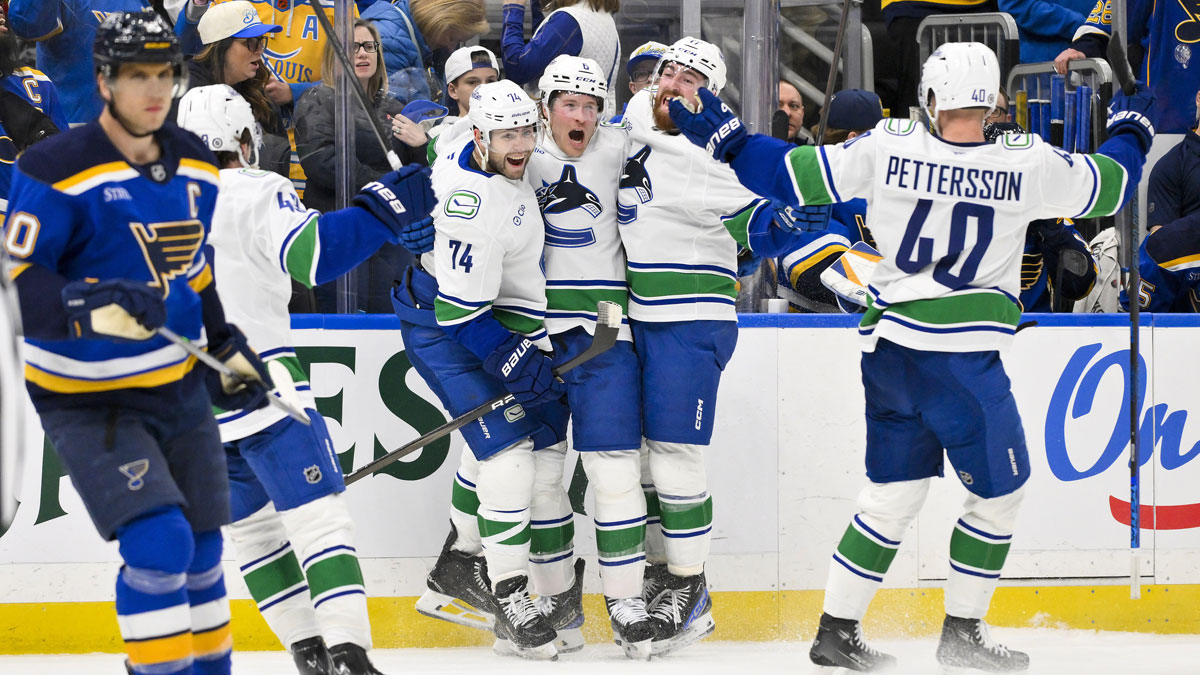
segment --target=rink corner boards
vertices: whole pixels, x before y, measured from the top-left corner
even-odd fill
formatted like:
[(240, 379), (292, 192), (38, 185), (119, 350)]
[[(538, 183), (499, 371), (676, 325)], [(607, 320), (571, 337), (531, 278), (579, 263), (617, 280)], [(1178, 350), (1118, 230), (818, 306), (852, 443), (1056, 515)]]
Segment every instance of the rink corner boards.
[[(1015, 586), (998, 588), (987, 621), (996, 626), (1084, 629), (1167, 634), (1200, 633), (1200, 585), (1144, 585), (1141, 600), (1130, 600), (1128, 586), (1079, 585), (1052, 587)], [(0, 654), (121, 652), (114, 607), (111, 602), (0, 604)], [(716, 631), (711, 639), (729, 641), (807, 641), (814, 635), (822, 604), (822, 590), (789, 591), (713, 592)], [(420, 616), (414, 609), (415, 597), (378, 597), (368, 599), (375, 646), (381, 648), (449, 647), (491, 645), (491, 634)], [(944, 612), (941, 588), (881, 589), (864, 620), (866, 630), (876, 638), (932, 636), (940, 631)], [(247, 652), (282, 649), (250, 600), (231, 601), (235, 649)], [(587, 620), (583, 629), (588, 643), (606, 643), (612, 638), (601, 596), (589, 595), (583, 598)]]

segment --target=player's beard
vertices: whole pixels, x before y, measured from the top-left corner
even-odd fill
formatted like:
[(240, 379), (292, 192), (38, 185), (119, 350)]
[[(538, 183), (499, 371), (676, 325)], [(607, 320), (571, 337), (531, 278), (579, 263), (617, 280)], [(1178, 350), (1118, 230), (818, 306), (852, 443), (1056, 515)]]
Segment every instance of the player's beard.
[(653, 119), (656, 127), (663, 131), (672, 132), (677, 130), (676, 126), (662, 106), (663, 101), (681, 95), (679, 91), (672, 89), (659, 89), (655, 96), (652, 111)]

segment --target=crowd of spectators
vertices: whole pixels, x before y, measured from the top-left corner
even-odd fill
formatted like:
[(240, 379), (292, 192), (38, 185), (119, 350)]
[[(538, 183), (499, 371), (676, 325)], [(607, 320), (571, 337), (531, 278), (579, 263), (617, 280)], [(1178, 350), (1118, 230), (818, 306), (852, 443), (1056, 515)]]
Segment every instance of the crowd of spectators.
[[(92, 73), (91, 43), (99, 18), (109, 12), (152, 8), (174, 25), (188, 54), (188, 88), (224, 83), (248, 101), (263, 133), (258, 165), (292, 179), (308, 206), (323, 211), (334, 209), (338, 169), (334, 111), (337, 94), (331, 74), (341, 67), (307, 0), (0, 0), (0, 200), (6, 198), (11, 161), (28, 145), (60, 129), (94, 120), (101, 108)], [(503, 78), (531, 86), (554, 57), (565, 53), (595, 59), (611, 84), (604, 116), (618, 124), (628, 97), (650, 84), (665, 44), (654, 41), (623, 49), (617, 28), (620, 0), (491, 0), (501, 6), (501, 26), (489, 25), (487, 0), (355, 0), (351, 60), (354, 78), (367, 94), (371, 110), (352, 106), (354, 148), (348, 185), (353, 190), (392, 169), (375, 136), (375, 123), (391, 132), (390, 146), (405, 164), (426, 164), (463, 131), (471, 93), (481, 84)], [(928, 16), (1003, 11), (1013, 16), (1020, 33), (1020, 62), (1053, 62), (1063, 74), (1077, 58), (1102, 58), (1110, 33), (1111, 0), (885, 0), (864, 10), (864, 21), (885, 29), (875, 36), (879, 91), (842, 90), (831, 101), (824, 143), (841, 143), (869, 130), (882, 116), (905, 117), (918, 105), (917, 25)], [(1149, 48), (1150, 38), (1177, 19), (1172, 8), (1150, 9), (1129, 17), (1134, 68), (1155, 89), (1164, 115), (1160, 132), (1184, 133), (1184, 139), (1148, 173), (1147, 238), (1141, 252), (1143, 274), (1154, 281), (1141, 292), (1145, 309), (1200, 310), (1200, 289), (1187, 273), (1200, 250), (1200, 136), (1196, 135), (1199, 80), (1188, 67), (1189, 49), (1165, 57)], [(1070, 311), (1071, 301), (1087, 295), (1096, 277), (1095, 255), (1070, 221), (1030, 224), (1021, 296), (1026, 311)], [(872, 242), (864, 223), (865, 203), (835, 213), (832, 228), (768, 264), (779, 291), (793, 312), (849, 311), (819, 283), (820, 272), (856, 241)], [(356, 291), (363, 312), (388, 312), (390, 283), (411, 260), (408, 253), (395, 246), (379, 250), (360, 275)], [(806, 104), (799, 81), (778, 80), (778, 107), (787, 117), (786, 140), (799, 144), (815, 144), (818, 101)], [(987, 123), (991, 136), (1018, 131), (1009, 94), (1003, 90)], [(318, 288), (315, 295), (297, 299), (296, 310), (335, 311), (333, 288)], [(18, 39), (36, 46), (36, 63), (20, 61)], [(1078, 252), (1090, 259), (1080, 267)], [(479, 43), (499, 44), (496, 52)]]

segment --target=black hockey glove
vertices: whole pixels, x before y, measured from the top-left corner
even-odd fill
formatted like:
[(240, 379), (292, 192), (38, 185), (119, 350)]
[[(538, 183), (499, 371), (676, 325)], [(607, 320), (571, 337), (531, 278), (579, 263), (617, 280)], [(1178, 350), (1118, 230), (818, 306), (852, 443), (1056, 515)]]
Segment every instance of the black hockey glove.
[(155, 330), (166, 323), (166, 310), (161, 291), (151, 288), (143, 282), (124, 279), (109, 279), (101, 281), (76, 281), (68, 283), (61, 292), (62, 301), (67, 313), (69, 334), (72, 338), (99, 339), (116, 342), (145, 340), (155, 335)]

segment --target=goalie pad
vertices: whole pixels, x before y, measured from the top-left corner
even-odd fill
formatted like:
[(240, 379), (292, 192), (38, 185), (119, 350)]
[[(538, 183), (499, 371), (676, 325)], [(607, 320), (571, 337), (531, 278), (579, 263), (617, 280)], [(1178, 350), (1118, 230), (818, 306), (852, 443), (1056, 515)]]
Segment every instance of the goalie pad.
[(820, 274), (820, 280), (826, 287), (842, 300), (856, 306), (868, 307), (868, 285), (875, 269), (883, 256), (873, 247), (861, 241), (851, 246), (841, 257)]

